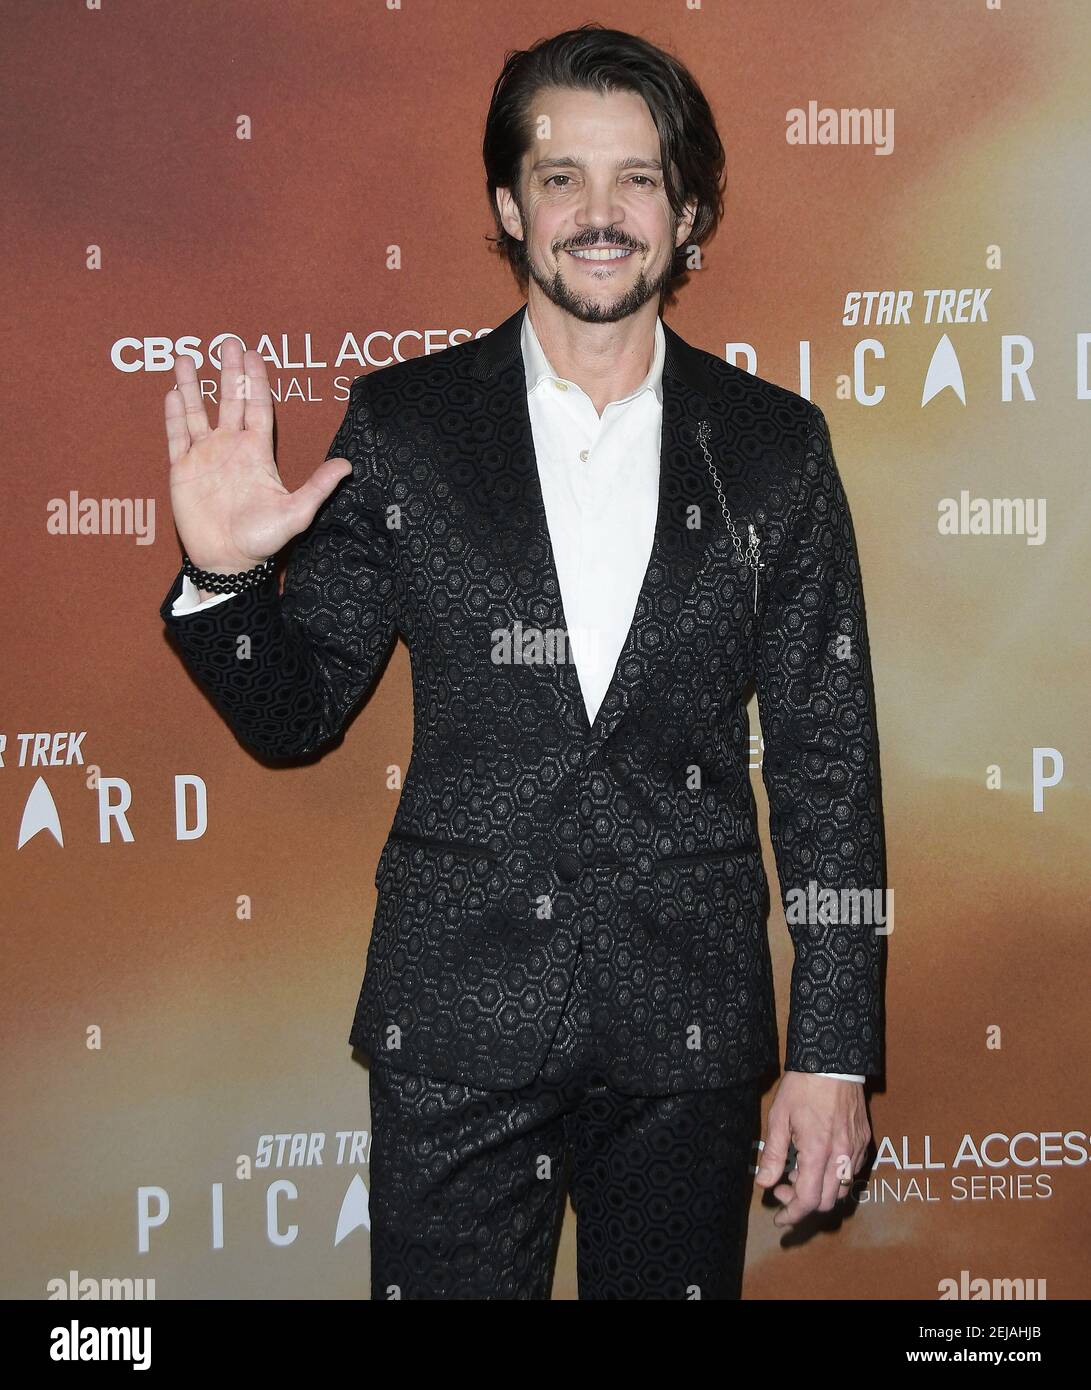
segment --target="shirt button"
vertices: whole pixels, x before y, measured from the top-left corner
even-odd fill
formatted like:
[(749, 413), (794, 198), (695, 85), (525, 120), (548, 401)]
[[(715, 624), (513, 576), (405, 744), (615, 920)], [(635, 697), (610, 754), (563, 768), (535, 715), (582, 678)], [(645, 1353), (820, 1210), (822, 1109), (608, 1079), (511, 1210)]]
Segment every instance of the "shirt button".
[(586, 448), (580, 451), (579, 457), (583, 461), (587, 461), (589, 452)]
[(565, 382), (555, 380), (554, 385), (560, 390), (565, 391), (569, 388)]

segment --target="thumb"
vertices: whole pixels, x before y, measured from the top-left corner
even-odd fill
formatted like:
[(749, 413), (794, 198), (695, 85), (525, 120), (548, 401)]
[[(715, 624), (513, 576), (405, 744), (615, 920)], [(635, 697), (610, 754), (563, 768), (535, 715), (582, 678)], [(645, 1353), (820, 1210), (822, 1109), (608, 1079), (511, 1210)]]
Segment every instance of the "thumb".
[(763, 1146), (761, 1158), (754, 1181), (761, 1186), (768, 1186), (779, 1181), (786, 1163), (790, 1138), (790, 1127), (786, 1109), (774, 1107), (768, 1116), (768, 1132)]
[(311, 477), (290, 495), (292, 504), (290, 514), (297, 534), (309, 526), (318, 509), (342, 479), (351, 475), (353, 468), (350, 461), (341, 457), (335, 457), (326, 460), (317, 467)]

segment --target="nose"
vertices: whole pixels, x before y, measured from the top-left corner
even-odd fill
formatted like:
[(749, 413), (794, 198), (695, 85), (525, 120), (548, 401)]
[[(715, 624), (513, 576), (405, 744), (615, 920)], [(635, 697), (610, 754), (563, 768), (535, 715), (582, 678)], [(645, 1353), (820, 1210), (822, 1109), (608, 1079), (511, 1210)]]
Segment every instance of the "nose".
[[(581, 207), (577, 208), (576, 220), (582, 230), (596, 229), (601, 233), (620, 232), (624, 209), (617, 196), (615, 187), (612, 181), (604, 186), (596, 184), (589, 180)], [(601, 235), (596, 239), (603, 242), (609, 239), (607, 235)]]

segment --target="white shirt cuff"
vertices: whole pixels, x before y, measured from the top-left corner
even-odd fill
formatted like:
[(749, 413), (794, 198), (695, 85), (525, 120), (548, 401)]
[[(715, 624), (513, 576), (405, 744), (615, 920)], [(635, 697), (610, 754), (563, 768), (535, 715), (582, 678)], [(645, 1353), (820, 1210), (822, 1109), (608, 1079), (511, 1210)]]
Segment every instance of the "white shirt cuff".
[(182, 616), (208, 608), (236, 595), (232, 593), (215, 595), (203, 601), (198, 601), (198, 589), (187, 575), (183, 575), (181, 592), (172, 605), (171, 613), (173, 617)]

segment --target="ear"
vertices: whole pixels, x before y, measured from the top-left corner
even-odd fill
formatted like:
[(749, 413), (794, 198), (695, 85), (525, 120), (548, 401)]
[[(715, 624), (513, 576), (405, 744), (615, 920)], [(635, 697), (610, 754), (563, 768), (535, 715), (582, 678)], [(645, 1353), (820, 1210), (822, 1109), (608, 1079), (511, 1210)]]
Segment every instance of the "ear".
[(525, 232), (521, 213), (514, 197), (508, 188), (498, 187), (495, 192), (495, 199), (502, 226), (507, 233), (518, 240), (525, 240)]
[(680, 247), (691, 234), (695, 221), (698, 204), (696, 200), (684, 206), (683, 213), (676, 232), (675, 243), (676, 248)]

